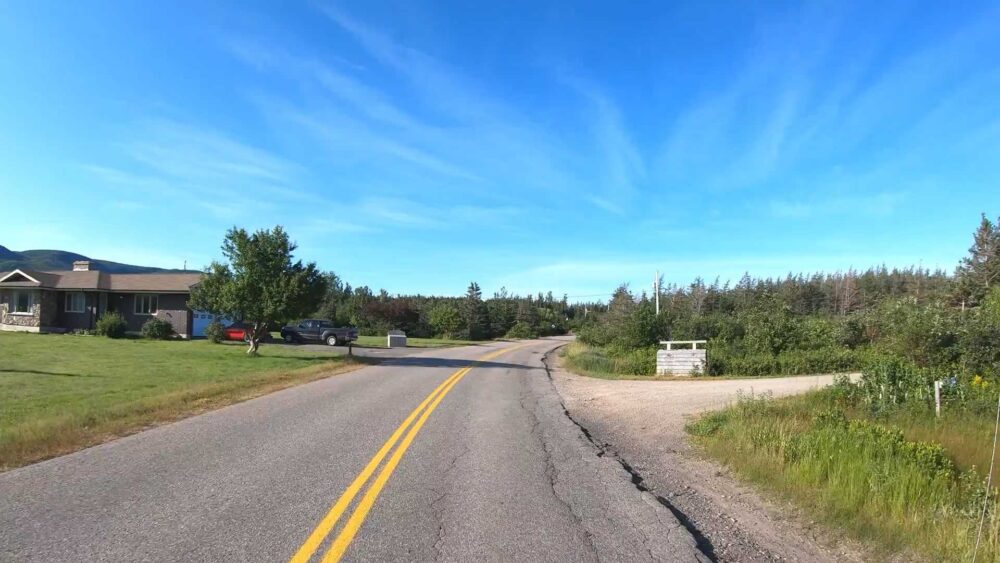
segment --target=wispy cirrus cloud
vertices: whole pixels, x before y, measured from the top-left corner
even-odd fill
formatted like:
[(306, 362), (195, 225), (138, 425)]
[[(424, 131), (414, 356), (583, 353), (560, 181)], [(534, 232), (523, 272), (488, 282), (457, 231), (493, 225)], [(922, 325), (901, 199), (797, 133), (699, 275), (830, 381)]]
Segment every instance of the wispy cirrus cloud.
[[(981, 71), (981, 53), (1000, 47), (992, 17), (987, 15), (887, 65), (878, 65), (892, 37), (846, 26), (843, 16), (834, 18), (806, 7), (797, 18), (766, 26), (739, 66), (744, 70), (682, 108), (669, 126), (655, 168), (657, 177), (692, 184), (714, 191), (765, 189), (790, 177), (801, 183), (800, 169), (808, 169), (817, 189), (849, 174), (862, 180), (888, 159), (935, 159), (945, 137), (960, 142), (990, 122), (984, 112), (977, 123), (958, 116), (975, 114), (976, 94), (996, 87), (996, 73)], [(926, 99), (949, 100), (961, 95), (963, 107), (927, 109)], [(845, 59), (837, 46), (848, 40), (854, 45), (853, 58)], [(824, 177), (812, 171), (826, 164), (831, 173)], [(809, 29), (815, 36), (801, 36), (800, 29)]]
[[(247, 46), (248, 40), (230, 39), (226, 48), (249, 65), (314, 85), (306, 99), (295, 101), (274, 95), (261, 104), (263, 112), (282, 116), (317, 135), (343, 159), (348, 157), (370, 164), (387, 157), (441, 177), (443, 187), (466, 197), (486, 197), (504, 206), (504, 194), (534, 189), (539, 201), (554, 201), (574, 196), (615, 213), (630, 205), (635, 186), (644, 174), (644, 165), (616, 104), (594, 85), (581, 91), (593, 132), (590, 142), (583, 146), (577, 138), (564, 139), (530, 113), (492, 95), (490, 90), (440, 59), (402, 43), (383, 32), (358, 21), (339, 8), (327, 5), (319, 8), (334, 26), (356, 43), (371, 60), (362, 70), (334, 61)], [(404, 89), (390, 92), (382, 86), (387, 81)]]
[(115, 144), (120, 153), (115, 165), (96, 163), (82, 165), (83, 169), (107, 185), (128, 192), (137, 190), (146, 194), (169, 197), (170, 201), (202, 209), (221, 219), (230, 220), (251, 213), (274, 207), (275, 203), (288, 200), (299, 201), (313, 197), (298, 183), (304, 171), (298, 165), (269, 151), (241, 141), (216, 129), (155, 117), (135, 124)]
[(288, 183), (300, 170), (298, 166), (269, 152), (238, 141), (229, 136), (208, 128), (162, 119), (153, 119), (138, 127), (136, 137), (122, 144), (122, 149), (136, 161), (165, 176), (191, 182), (227, 181), (234, 178), (252, 181), (259, 184), (279, 185)]
[(906, 194), (898, 192), (879, 193), (848, 196), (822, 197), (809, 200), (772, 200), (768, 205), (770, 215), (780, 219), (807, 219), (821, 215), (827, 217), (839, 215), (878, 216), (887, 216), (895, 213), (906, 200)]

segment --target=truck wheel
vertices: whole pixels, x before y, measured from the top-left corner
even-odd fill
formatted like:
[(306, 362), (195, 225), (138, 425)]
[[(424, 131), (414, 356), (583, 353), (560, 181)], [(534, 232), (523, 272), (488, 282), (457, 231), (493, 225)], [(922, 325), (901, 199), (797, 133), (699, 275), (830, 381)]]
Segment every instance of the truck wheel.
[(295, 340), (294, 335), (290, 333), (287, 333), (282, 336), (284, 340), (287, 344), (291, 344), (295, 342)]
[(335, 335), (330, 335), (327, 339), (326, 341), (329, 346), (336, 346), (340, 344), (339, 340), (338, 339)]

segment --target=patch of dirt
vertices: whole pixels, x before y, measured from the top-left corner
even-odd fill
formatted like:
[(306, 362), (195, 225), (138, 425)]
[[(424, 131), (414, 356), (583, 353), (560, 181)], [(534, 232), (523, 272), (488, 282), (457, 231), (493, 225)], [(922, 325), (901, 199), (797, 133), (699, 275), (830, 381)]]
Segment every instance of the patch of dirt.
[(749, 487), (739, 482), (720, 465), (698, 457), (689, 443), (684, 427), (686, 422), (700, 413), (721, 408), (736, 400), (739, 393), (780, 396), (802, 393), (832, 383), (834, 376), (814, 376), (745, 380), (689, 381), (638, 381), (604, 380), (578, 376), (565, 371), (558, 360), (552, 376), (569, 413), (608, 453), (616, 456), (642, 477), (644, 486), (674, 507), (703, 538), (707, 553), (713, 560), (727, 562), (788, 561), (865, 561), (866, 551), (862, 546), (810, 521), (791, 505), (766, 499)]

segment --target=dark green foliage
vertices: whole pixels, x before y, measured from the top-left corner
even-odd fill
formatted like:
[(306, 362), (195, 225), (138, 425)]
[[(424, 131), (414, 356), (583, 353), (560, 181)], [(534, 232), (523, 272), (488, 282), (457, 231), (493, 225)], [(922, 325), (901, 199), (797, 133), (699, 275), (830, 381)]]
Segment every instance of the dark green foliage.
[(566, 299), (555, 300), (551, 294), (523, 297), (510, 294), (503, 288), (490, 298), (484, 299), (477, 283), (470, 284), (471, 293), (461, 297), (424, 296), (420, 295), (393, 296), (383, 289), (376, 294), (366, 286), (354, 288), (340, 280), (336, 274), (330, 272), (326, 274), (328, 290), (317, 311), (309, 316), (328, 319), (341, 326), (354, 326), (364, 335), (384, 335), (388, 330), (402, 329), (411, 337), (469, 338), (470, 333), (479, 339), (504, 337), (520, 319), (531, 326), (530, 334), (542, 336), (564, 334), (584, 313), (584, 308), (567, 305)]
[(529, 339), (538, 337), (538, 332), (534, 326), (524, 321), (519, 321), (507, 332), (506, 337), (516, 339)]
[(776, 355), (767, 353), (761, 354), (731, 354), (724, 349), (710, 347), (708, 358), (708, 375), (766, 376), (771, 375), (799, 375), (849, 372), (859, 370), (863, 363), (865, 355), (863, 351), (840, 348), (824, 348), (812, 350), (787, 350)]
[(124, 337), (127, 330), (127, 323), (119, 313), (115, 312), (107, 312), (96, 321), (95, 328), (95, 333), (102, 336), (115, 339)]
[(488, 311), (482, 300), (482, 295), (478, 283), (472, 282), (467, 291), (464, 307), (464, 317), (466, 325), (466, 329), (465, 338), (469, 340), (481, 340), (489, 337), (489, 324)]
[(1000, 379), (1000, 324), (1000, 288), (994, 288), (986, 298), (981, 306), (965, 315), (964, 320), (964, 330), (961, 335), (962, 367), (967, 373), (990, 376), (994, 379)]
[(222, 343), (225, 339), (225, 335), (224, 328), (218, 320), (212, 320), (206, 327), (204, 331), (204, 336), (213, 343)]
[(463, 321), (458, 307), (451, 303), (445, 302), (441, 302), (431, 308), (427, 315), (429, 324), (434, 334), (448, 338), (452, 338), (458, 336), (463, 326)]
[(941, 301), (921, 304), (913, 296), (900, 299), (888, 301), (875, 308), (869, 323), (875, 328), (877, 335), (875, 341), (881, 348), (890, 353), (907, 359), (920, 367), (932, 367), (945, 368), (955, 365), (961, 354), (959, 343), (961, 320), (961, 312)]
[(141, 328), (141, 333), (143, 338), (161, 340), (170, 338), (174, 333), (173, 326), (167, 321), (153, 317), (143, 324)]
[(969, 250), (969, 255), (962, 260), (956, 271), (957, 291), (958, 298), (968, 305), (979, 305), (990, 292), (1000, 284), (1000, 224), (993, 223), (983, 214), (980, 225), (974, 235), (973, 245)]

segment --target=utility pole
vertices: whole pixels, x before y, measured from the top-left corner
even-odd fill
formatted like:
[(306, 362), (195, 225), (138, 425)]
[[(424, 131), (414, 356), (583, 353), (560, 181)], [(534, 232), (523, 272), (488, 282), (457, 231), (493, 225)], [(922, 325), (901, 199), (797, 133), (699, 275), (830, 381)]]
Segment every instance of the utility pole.
[(655, 295), (655, 312), (658, 317), (660, 310), (660, 275), (658, 270), (656, 270), (653, 286), (654, 291)]

